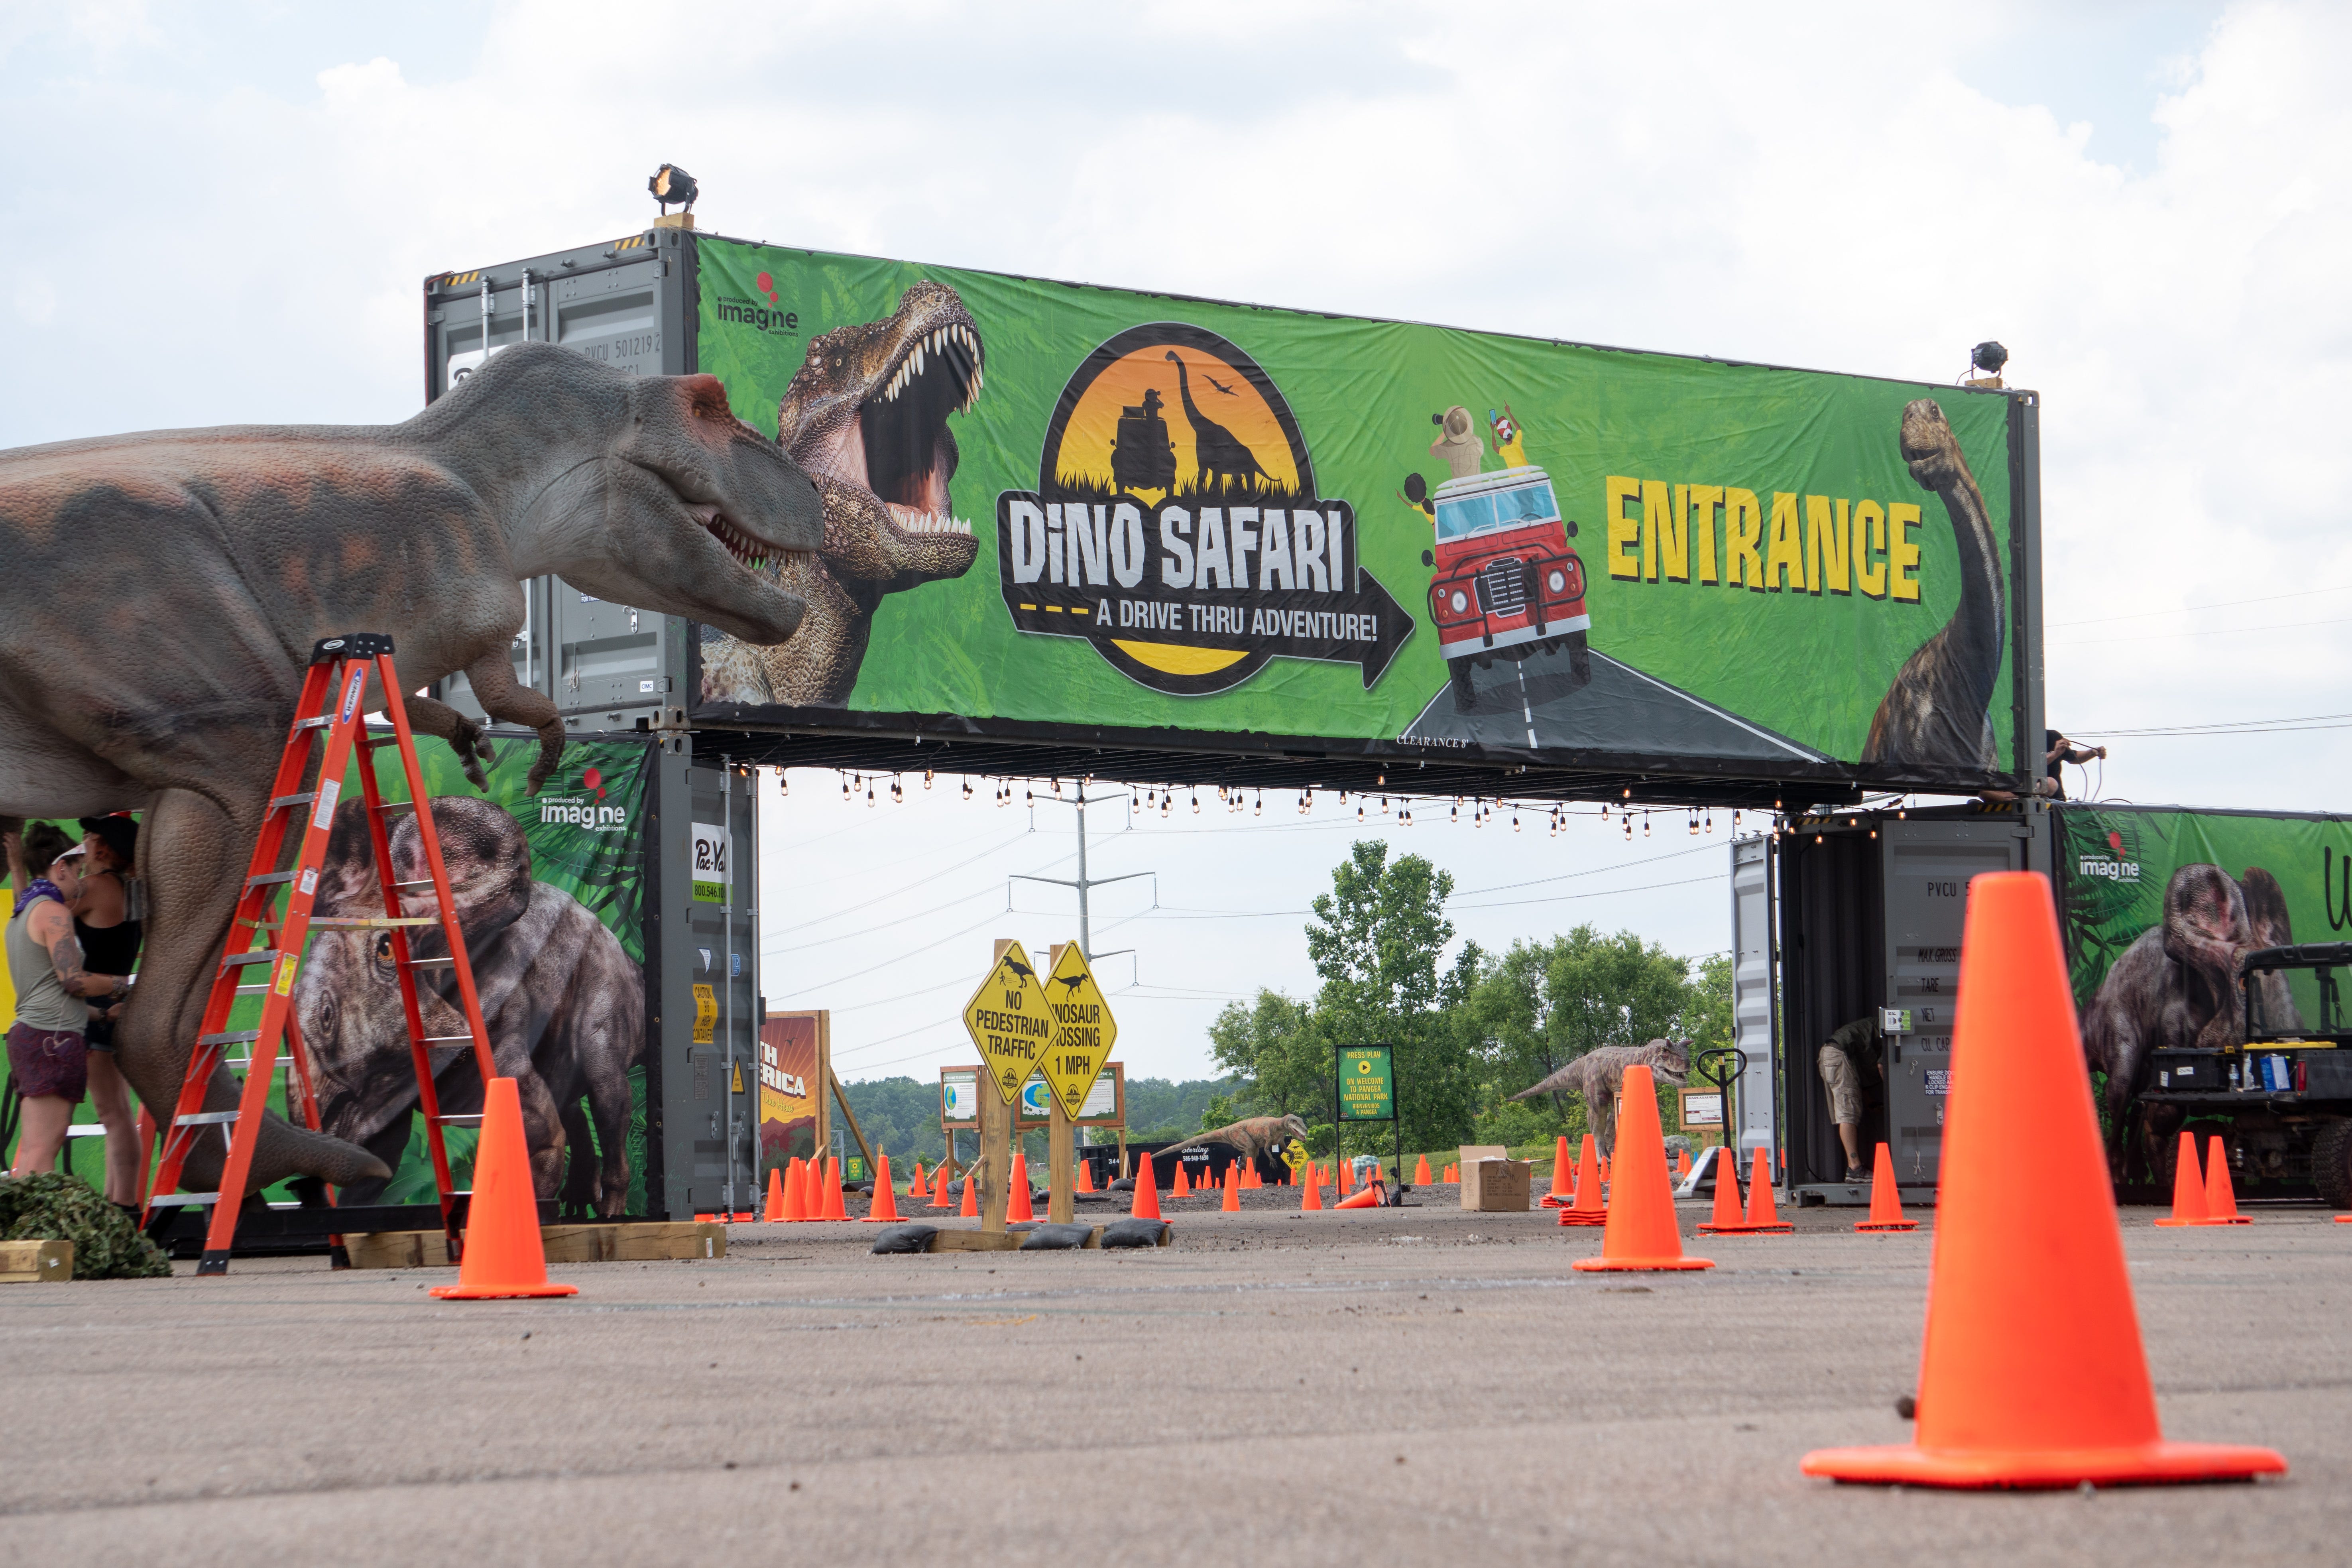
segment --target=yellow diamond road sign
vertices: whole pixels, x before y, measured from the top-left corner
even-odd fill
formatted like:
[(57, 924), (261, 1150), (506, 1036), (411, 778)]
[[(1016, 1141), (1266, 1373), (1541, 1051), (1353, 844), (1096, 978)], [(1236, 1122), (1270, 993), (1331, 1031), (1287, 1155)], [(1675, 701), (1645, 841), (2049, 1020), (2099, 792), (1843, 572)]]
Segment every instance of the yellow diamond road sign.
[(1043, 1071), (1055, 1100), (1072, 1119), (1078, 1116), (1110, 1053), (1118, 1033), (1111, 1012), (1077, 942), (1063, 945), (1045, 986), (1055, 1026), (1043, 1062)]
[(1041, 1066), (1055, 1029), (1045, 989), (1019, 942), (1011, 942), (971, 997), (963, 1013), (965, 1026), (1006, 1104), (1012, 1104), (1023, 1083)]

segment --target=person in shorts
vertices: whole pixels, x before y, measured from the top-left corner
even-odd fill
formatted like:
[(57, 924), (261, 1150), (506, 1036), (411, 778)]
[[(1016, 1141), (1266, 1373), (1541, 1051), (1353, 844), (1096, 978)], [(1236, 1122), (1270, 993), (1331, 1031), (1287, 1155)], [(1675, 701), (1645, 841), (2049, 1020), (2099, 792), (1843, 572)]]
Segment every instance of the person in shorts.
[(1870, 1181), (1870, 1173), (1861, 1163), (1860, 1131), (1865, 1085), (1870, 1075), (1885, 1076), (1878, 1019), (1874, 1014), (1843, 1025), (1819, 1048), (1818, 1066), (1845, 1159), (1847, 1183), (1861, 1183)]
[(16, 909), (5, 930), (5, 956), (16, 994), (16, 1016), (5, 1035), (10, 1074), (23, 1102), (21, 1129), (11, 1174), (22, 1176), (51, 1169), (57, 1161), (74, 1110), (88, 1088), (86, 1030), (90, 1010), (84, 998), (119, 1000), (129, 991), (127, 979), (89, 973), (73, 927), (70, 902), (81, 892), (80, 879), (69, 853), (72, 844), (60, 830), (44, 822), (27, 827), (20, 845), (10, 843), (10, 861), (32, 871), (17, 892)]

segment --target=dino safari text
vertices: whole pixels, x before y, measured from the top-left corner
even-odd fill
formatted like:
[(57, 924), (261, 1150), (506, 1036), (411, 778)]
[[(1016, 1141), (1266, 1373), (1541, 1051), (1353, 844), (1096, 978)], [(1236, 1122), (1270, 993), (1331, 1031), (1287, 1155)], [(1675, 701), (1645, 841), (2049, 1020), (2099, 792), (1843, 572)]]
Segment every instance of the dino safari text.
[(1913, 533), (1922, 521), (1918, 503), (1772, 491), (1768, 504), (1754, 489), (1612, 475), (1603, 480), (1608, 574), (1618, 581), (1742, 587), (1756, 593), (1859, 595), (1896, 603), (1919, 604), (1922, 551)]

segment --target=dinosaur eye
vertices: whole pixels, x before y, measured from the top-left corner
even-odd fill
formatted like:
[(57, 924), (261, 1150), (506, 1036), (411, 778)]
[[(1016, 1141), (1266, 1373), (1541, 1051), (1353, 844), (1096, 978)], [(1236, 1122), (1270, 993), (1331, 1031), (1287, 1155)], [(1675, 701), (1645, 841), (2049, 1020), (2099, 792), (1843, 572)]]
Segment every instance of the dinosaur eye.
[(373, 957), (378, 963), (389, 963), (393, 961), (394, 952), (391, 932), (380, 932), (375, 939)]

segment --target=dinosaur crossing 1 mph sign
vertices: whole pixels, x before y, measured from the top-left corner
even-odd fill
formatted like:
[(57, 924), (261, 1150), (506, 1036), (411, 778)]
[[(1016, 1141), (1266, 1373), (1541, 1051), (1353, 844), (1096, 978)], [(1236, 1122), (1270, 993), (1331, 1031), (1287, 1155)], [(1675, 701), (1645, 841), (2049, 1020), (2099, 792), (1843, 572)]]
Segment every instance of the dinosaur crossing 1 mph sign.
[(1044, 987), (1019, 942), (1010, 942), (964, 1008), (963, 1021), (1005, 1103), (1012, 1104), (1023, 1083), (1039, 1068), (1055, 1032), (1054, 1016)]
[(1054, 1022), (1054, 1032), (1045, 1055), (1043, 1072), (1053, 1099), (1074, 1122), (1080, 1116), (1118, 1036), (1114, 1016), (1076, 942), (1057, 946), (1045, 990)]

